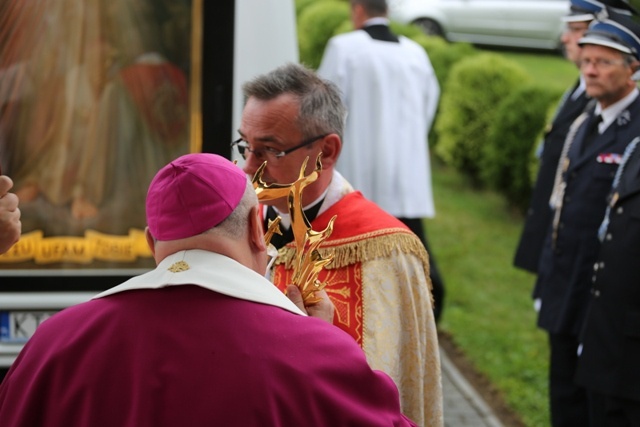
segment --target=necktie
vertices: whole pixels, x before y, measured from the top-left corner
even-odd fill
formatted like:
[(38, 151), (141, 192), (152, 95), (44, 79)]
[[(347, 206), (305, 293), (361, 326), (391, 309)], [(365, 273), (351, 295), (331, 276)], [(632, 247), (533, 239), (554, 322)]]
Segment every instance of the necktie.
[(591, 142), (599, 133), (599, 125), (602, 121), (602, 115), (596, 115), (592, 116), (588, 124), (588, 127), (585, 134), (585, 141)]
[(602, 118), (601, 114), (596, 116), (592, 116), (591, 119), (587, 125), (587, 127), (581, 148), (581, 152), (584, 153), (593, 140), (599, 135), (599, 130), (598, 125), (602, 122)]

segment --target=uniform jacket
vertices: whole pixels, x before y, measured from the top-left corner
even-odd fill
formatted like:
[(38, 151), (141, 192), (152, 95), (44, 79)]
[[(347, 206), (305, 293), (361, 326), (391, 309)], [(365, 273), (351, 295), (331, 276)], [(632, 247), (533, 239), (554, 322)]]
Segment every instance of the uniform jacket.
[(618, 164), (611, 159), (621, 158), (625, 148), (640, 131), (640, 120), (629, 120), (640, 115), (640, 97), (636, 98), (603, 133), (599, 135), (582, 151), (588, 120), (584, 121), (577, 131), (567, 154), (568, 166), (563, 173), (563, 179), (566, 184), (557, 226), (557, 239), (553, 240), (553, 224), (548, 228), (539, 265), (537, 282), (534, 291), (534, 297), (542, 300), (537, 324), (548, 332), (578, 335), (588, 302), (592, 267), (599, 247), (597, 232), (605, 214), (607, 199)]
[(620, 182), (615, 191), (619, 197), (613, 197), (609, 225), (596, 260), (591, 269), (592, 280), (591, 299), (581, 339), (583, 347), (578, 366), (577, 379), (580, 384), (601, 393), (640, 401), (640, 277), (638, 266), (640, 259), (640, 149), (636, 149), (625, 166)]
[[(574, 100), (569, 95), (559, 108), (549, 130), (545, 134), (542, 153), (539, 162), (539, 168), (523, 230), (516, 252), (513, 265), (537, 274), (540, 256), (547, 230), (550, 225), (552, 217), (552, 211), (549, 205), (549, 200), (553, 186), (558, 162), (570, 125), (584, 111), (589, 99), (584, 91)], [(571, 89), (576, 89), (579, 82)]]

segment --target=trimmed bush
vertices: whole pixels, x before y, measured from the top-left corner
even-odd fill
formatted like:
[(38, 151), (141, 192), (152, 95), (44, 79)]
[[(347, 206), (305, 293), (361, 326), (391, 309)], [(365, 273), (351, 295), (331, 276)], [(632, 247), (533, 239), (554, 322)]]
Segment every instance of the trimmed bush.
[(303, 10), (307, 8), (310, 5), (317, 2), (319, 0), (295, 0), (296, 16), (298, 18), (299, 18)]
[(475, 55), (479, 52), (474, 46), (468, 43), (461, 42), (451, 43), (438, 36), (429, 36), (421, 33), (411, 38), (426, 50), (442, 88), (446, 85), (447, 78), (450, 75), (452, 66), (461, 60)]
[(489, 128), (488, 135), (488, 141), (482, 146), (483, 152), (480, 165), (480, 173), (483, 183), (503, 194), (509, 203), (523, 213), (527, 210), (530, 199), (532, 187), (531, 172), (532, 162), (535, 158), (533, 155), (547, 119), (547, 115), (550, 105), (554, 104), (562, 94), (547, 88), (534, 85), (527, 85), (517, 89), (501, 102), (495, 114), (496, 119)]
[[(538, 151), (542, 148), (541, 146), (544, 137), (544, 133), (549, 130), (549, 128), (557, 111), (560, 99), (563, 96), (559, 94), (555, 102), (551, 102), (546, 113), (545, 128), (540, 131), (539, 136), (530, 153), (530, 181), (532, 184), (536, 181), (540, 165), (540, 160)], [(560, 89), (555, 92), (560, 93)]]
[(313, 69), (317, 69), (321, 62), (325, 47), (328, 41), (334, 34), (337, 28), (342, 25), (344, 21), (350, 19), (350, 9), (348, 4), (344, 2), (336, 0), (317, 1), (303, 9), (298, 20), (298, 36), (300, 56), (300, 61)]
[(421, 29), (415, 25), (411, 24), (402, 24), (392, 21), (390, 25), (391, 30), (395, 33), (410, 38), (422, 46), (428, 54), (441, 86), (444, 86), (447, 77), (453, 64), (462, 59), (468, 57), (479, 52), (470, 44), (462, 42), (451, 43), (438, 36), (429, 36), (423, 33)]
[(434, 126), (438, 136), (438, 143), (434, 151), (446, 163), (451, 165), (472, 179), (475, 184), (482, 184), (479, 177), (483, 152), (482, 147), (488, 143), (488, 133), (490, 125), (496, 120), (496, 112), (502, 100), (509, 96), (516, 88), (528, 82), (530, 78), (522, 67), (498, 54), (490, 53), (480, 53), (461, 60), (453, 65), (450, 75), (443, 89), (438, 117)]
[(353, 25), (350, 19), (346, 20), (336, 28), (333, 34), (334, 36), (337, 35), (353, 31), (354, 29)]
[(391, 21), (389, 26), (392, 32), (398, 35), (402, 35), (408, 38), (414, 39), (420, 35), (424, 35), (420, 29), (416, 26), (411, 24), (403, 24), (396, 21)]

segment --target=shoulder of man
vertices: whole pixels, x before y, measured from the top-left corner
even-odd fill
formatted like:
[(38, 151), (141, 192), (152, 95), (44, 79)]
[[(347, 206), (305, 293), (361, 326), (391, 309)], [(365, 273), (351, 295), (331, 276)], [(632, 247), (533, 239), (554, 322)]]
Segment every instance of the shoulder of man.
[(389, 213), (385, 211), (372, 201), (364, 197), (361, 192), (356, 191), (346, 195), (325, 212), (316, 218), (313, 222), (314, 229), (322, 229), (327, 226), (330, 219), (335, 215), (337, 217), (334, 223), (334, 230), (339, 230), (351, 235), (365, 233), (387, 229), (399, 229), (396, 231), (401, 232), (408, 229), (403, 223)]

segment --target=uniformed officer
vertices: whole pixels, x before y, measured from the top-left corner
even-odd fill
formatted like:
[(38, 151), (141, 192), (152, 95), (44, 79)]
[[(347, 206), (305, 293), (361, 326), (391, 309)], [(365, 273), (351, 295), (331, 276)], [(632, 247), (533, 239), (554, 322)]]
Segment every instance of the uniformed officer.
[(617, 172), (605, 218), (601, 226), (599, 236), (602, 241), (592, 272), (591, 299), (582, 334), (576, 381), (586, 387), (593, 400), (602, 403), (591, 410), (591, 425), (606, 426), (640, 426), (640, 284), (638, 268), (640, 257), (640, 159), (639, 136), (629, 145)]
[[(514, 266), (537, 274), (540, 256), (546, 232), (552, 220), (552, 211), (549, 205), (549, 200), (554, 182), (558, 162), (570, 125), (583, 111), (587, 105), (589, 98), (585, 91), (584, 79), (580, 76), (575, 83), (567, 90), (561, 99), (551, 124), (545, 133), (544, 139), (539, 156), (539, 168), (524, 226), (514, 259)], [(582, 37), (595, 16), (606, 5), (614, 7), (621, 13), (633, 13), (632, 8), (622, 0), (571, 0), (569, 13), (561, 19), (567, 24), (565, 30), (561, 38), (564, 48), (566, 58), (578, 67), (581, 49), (577, 41)]]
[(640, 135), (640, 106), (639, 91), (632, 77), (640, 65), (640, 27), (627, 16), (621, 15), (608, 8), (601, 12), (578, 43), (582, 48), (579, 65), (587, 94), (595, 100), (595, 104), (577, 118), (570, 128), (560, 159), (550, 203), (554, 209), (552, 223), (547, 231), (539, 265), (534, 297), (541, 301), (537, 325), (548, 332), (550, 344), (550, 397), (552, 426), (587, 426), (590, 407), (585, 389), (574, 382), (577, 361), (578, 335), (583, 323), (590, 293), (592, 269), (600, 243), (597, 234), (607, 206), (607, 198), (620, 160), (626, 147), (635, 136)]

